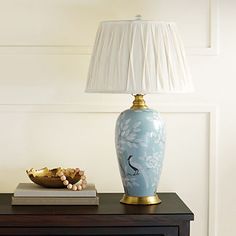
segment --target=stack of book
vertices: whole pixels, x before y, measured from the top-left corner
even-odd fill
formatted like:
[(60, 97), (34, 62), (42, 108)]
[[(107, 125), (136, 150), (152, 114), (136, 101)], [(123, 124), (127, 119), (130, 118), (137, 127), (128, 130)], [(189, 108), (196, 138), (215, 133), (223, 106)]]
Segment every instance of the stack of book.
[(80, 191), (75, 191), (69, 190), (65, 188), (45, 188), (40, 186), (33, 183), (20, 183), (17, 187), (12, 198), (12, 205), (99, 205), (99, 197), (97, 196), (97, 192), (94, 184), (88, 184), (86, 188)]

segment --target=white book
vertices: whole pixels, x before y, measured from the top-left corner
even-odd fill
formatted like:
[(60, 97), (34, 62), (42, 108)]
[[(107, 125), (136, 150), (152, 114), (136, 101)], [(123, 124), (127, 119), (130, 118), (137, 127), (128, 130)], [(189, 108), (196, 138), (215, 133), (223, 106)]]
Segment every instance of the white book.
[(66, 188), (47, 188), (37, 185), (33, 183), (19, 183), (14, 193), (14, 197), (68, 197), (72, 198), (73, 197), (96, 197), (97, 193), (96, 189), (94, 184), (87, 184), (86, 188), (80, 191), (75, 191), (69, 190)]

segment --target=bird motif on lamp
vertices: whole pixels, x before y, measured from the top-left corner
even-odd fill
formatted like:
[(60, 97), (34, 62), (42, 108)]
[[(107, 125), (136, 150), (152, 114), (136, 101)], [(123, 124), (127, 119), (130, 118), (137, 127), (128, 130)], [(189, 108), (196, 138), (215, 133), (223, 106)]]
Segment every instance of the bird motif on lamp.
[(138, 175), (139, 173), (139, 169), (132, 165), (130, 159), (131, 161), (132, 156), (131, 154), (128, 158), (128, 164), (131, 168), (132, 170), (133, 168), (134, 173), (131, 175)]

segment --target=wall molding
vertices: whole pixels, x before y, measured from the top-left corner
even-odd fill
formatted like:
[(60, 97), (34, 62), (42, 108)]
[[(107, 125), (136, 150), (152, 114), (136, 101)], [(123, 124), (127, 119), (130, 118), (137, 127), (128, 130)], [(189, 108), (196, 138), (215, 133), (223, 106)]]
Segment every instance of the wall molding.
[(90, 55), (92, 52), (92, 46), (80, 45), (0, 45), (0, 54), (32, 54), (49, 55), (53, 54), (64, 55), (74, 55), (72, 54), (79, 55)]
[[(97, 103), (93, 102), (94, 103), (80, 103), (74, 104), (68, 103), (59, 104), (61, 103), (55, 104), (32, 104), (12, 103), (0, 104), (0, 112), (32, 112), (45, 113), (43, 112), (50, 113), (107, 113), (118, 113), (128, 108), (125, 106), (113, 104), (108, 104), (110, 103), (105, 104)], [(152, 103), (152, 107), (156, 109), (161, 112), (168, 113), (213, 113), (213, 111), (216, 111), (216, 105), (209, 104), (209, 105), (194, 103), (186, 104), (160, 103), (156, 104)]]
[(218, 32), (219, 25), (218, 27), (219, 21), (219, 4), (218, 0), (208, 0), (209, 4), (209, 46), (205, 48), (187, 48), (187, 54), (192, 55), (218, 55), (219, 51)]
[(217, 211), (216, 207), (217, 197), (216, 178), (217, 158), (217, 119), (218, 115), (217, 117), (218, 110), (217, 112), (217, 107), (212, 107), (209, 111), (209, 167), (208, 171), (209, 175), (209, 190), (208, 194), (209, 198), (208, 207), (208, 236), (216, 236), (218, 232), (216, 228), (218, 224), (217, 225), (216, 218)]
[[(52, 54), (58, 54), (62, 55), (65, 54), (88, 55), (92, 53), (92, 45), (36, 45), (38, 44), (32, 45), (0, 45), (0, 54), (45, 54), (43, 55)], [(186, 48), (187, 54), (190, 55), (218, 55), (218, 0), (207, 0), (209, 3), (209, 46), (205, 48)]]

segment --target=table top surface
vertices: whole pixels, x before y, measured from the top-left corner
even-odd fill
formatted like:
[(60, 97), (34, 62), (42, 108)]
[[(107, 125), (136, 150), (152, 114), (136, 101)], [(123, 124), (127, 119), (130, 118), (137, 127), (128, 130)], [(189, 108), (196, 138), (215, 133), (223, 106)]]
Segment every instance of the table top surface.
[(99, 193), (100, 203), (98, 206), (11, 206), (11, 200), (12, 194), (2, 193), (0, 196), (0, 215), (42, 215), (40, 214), (49, 215), (51, 214), (56, 215), (93, 215), (180, 215), (184, 216), (189, 220), (193, 220), (193, 214), (191, 211), (178, 196), (176, 193), (160, 193), (158, 194), (163, 203), (156, 205), (143, 206), (141, 205), (130, 205), (122, 204), (119, 202), (122, 196), (122, 193)]

